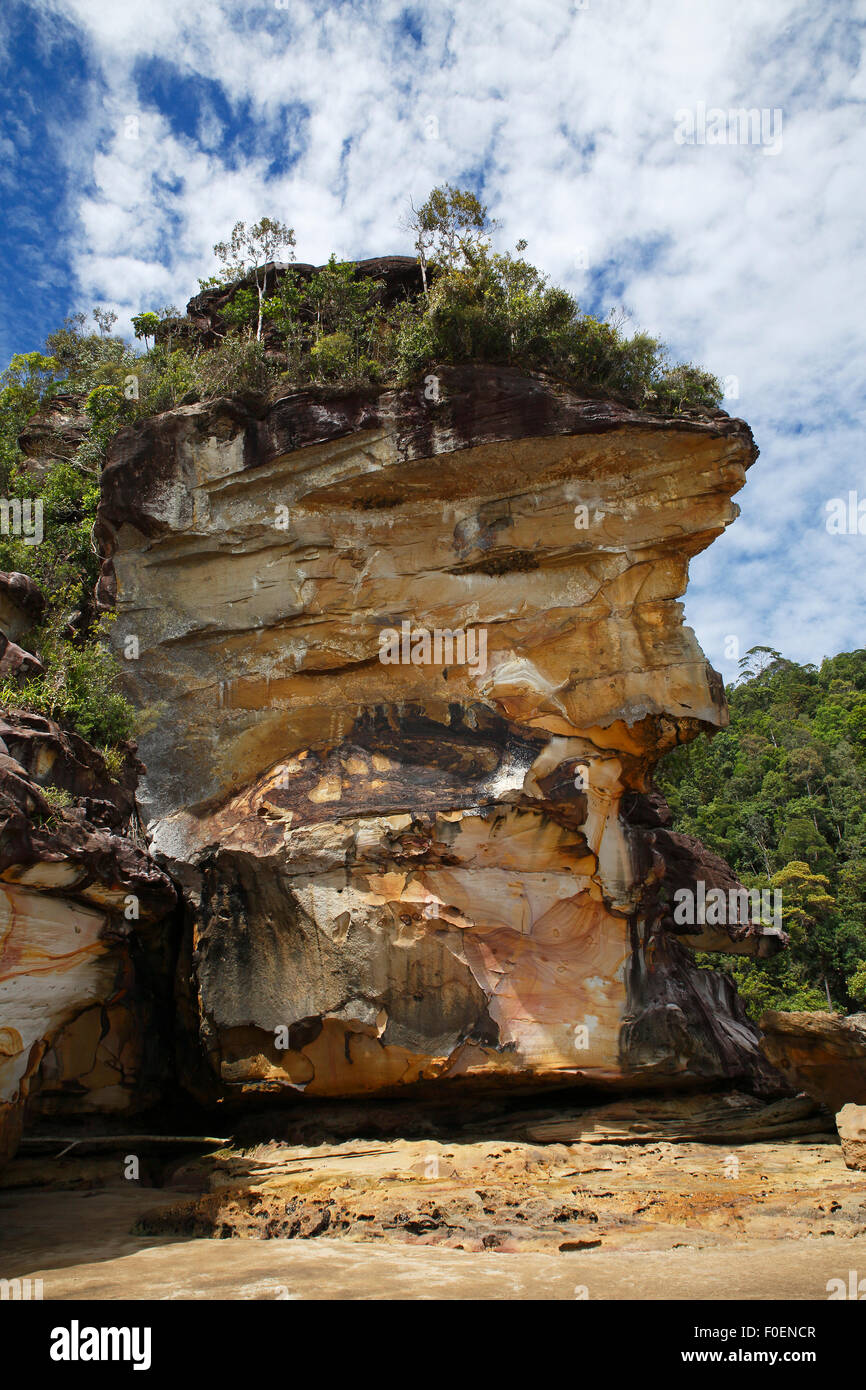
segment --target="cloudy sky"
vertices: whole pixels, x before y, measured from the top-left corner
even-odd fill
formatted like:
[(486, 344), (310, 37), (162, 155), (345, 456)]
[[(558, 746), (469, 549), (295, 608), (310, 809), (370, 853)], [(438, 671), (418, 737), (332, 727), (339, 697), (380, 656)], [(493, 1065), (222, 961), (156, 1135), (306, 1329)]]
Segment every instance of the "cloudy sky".
[[(530, 257), (595, 313), (624, 305), (637, 325), (665, 339), (674, 355), (702, 363), (728, 382), (727, 409), (748, 419), (763, 453), (739, 499), (743, 515), (694, 565), (685, 611), (711, 661), (730, 679), (737, 667), (729, 653), (760, 643), (805, 662), (864, 644), (866, 536), (828, 534), (826, 501), (856, 492), (866, 508), (864, 445), (866, 70), (863, 54), (866, 0), (582, 0), (531, 0), (499, 7), (476, 0), (354, 0), (4, 0), (0, 16), (0, 194), (4, 273), (0, 279), (0, 358), (36, 347), (67, 313), (100, 304), (114, 309), (125, 332), (133, 312), (186, 301), (214, 266), (211, 246), (238, 220), (272, 215), (294, 226), (301, 261), (410, 251), (399, 224), (407, 203), (444, 180), (475, 189), (501, 222), (500, 243), (526, 238)], [(726, 113), (742, 107), (765, 112), (763, 129), (741, 133)]]

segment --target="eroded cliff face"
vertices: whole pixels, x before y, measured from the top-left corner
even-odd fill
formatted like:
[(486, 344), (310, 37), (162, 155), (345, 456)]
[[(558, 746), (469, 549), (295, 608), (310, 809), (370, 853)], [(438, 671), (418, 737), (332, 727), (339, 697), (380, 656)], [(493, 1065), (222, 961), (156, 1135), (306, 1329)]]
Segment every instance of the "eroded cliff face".
[[(145, 715), (139, 747), (148, 772), (139, 790), (155, 855), (184, 888), (188, 923), (180, 973), (185, 1081), (205, 1100), (298, 1090), (314, 1096), (442, 1090), (446, 1083), (633, 1086), (767, 1077), (753, 1031), (726, 980), (695, 968), (670, 914), (671, 889), (699, 876), (734, 883), (726, 867), (671, 830), (651, 790), (651, 771), (666, 749), (726, 721), (722, 686), (681, 617), (689, 563), (736, 515), (733, 497), (757, 453), (747, 426), (728, 417), (662, 419), (503, 369), (443, 369), (416, 392), (295, 393), (278, 400), (234, 399), (178, 409), (119, 435), (105, 472), (98, 533), (105, 557), (99, 602), (118, 611), (112, 632), (131, 696)], [(766, 945), (760, 927), (696, 928), (690, 939), (702, 949), (759, 951)]]
[[(121, 780), (111, 779), (100, 753), (50, 720), (27, 714), (10, 714), (0, 721), (0, 990), (0, 1161), (15, 1152), (28, 1103), (33, 1114), (123, 1113), (141, 1107), (159, 1094), (170, 1026), (157, 1014), (159, 997), (171, 975), (171, 943), (164, 926), (177, 901), (171, 880), (131, 838), (137, 760), (128, 753)], [(60, 807), (45, 796), (50, 787), (65, 793), (68, 807)]]
[(788, 1079), (793, 1087), (804, 1092), (837, 1113), (848, 1103), (858, 1107), (866, 1106), (866, 1012), (848, 1016), (818, 1011), (768, 1011), (761, 1018), (762, 1052), (775, 1068)]

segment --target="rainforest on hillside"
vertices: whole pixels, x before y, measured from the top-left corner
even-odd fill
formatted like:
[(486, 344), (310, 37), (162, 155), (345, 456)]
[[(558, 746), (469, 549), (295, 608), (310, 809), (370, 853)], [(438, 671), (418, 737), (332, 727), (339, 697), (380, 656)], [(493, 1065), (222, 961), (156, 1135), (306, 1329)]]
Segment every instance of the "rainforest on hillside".
[(695, 836), (730, 863), (745, 886), (781, 888), (783, 925), (791, 940), (790, 948), (767, 960), (715, 955), (698, 958), (708, 968), (723, 969), (732, 975), (751, 1015), (757, 1019), (765, 1009), (837, 1009), (846, 1012), (866, 1006), (866, 649), (826, 658), (820, 666), (796, 664), (770, 648), (755, 647), (741, 660), (741, 677), (726, 689), (731, 721), (727, 729), (678, 748), (661, 763), (655, 780), (670, 804), (676, 829)]

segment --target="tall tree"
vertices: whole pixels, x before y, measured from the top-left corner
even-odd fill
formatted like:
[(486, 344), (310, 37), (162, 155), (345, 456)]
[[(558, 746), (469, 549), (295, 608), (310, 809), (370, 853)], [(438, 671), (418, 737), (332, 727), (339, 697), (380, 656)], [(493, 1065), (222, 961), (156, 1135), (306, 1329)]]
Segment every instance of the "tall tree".
[[(256, 340), (261, 341), (263, 315), (262, 310), (266, 285), (266, 268), (281, 248), (295, 248), (295, 233), (287, 225), (264, 216), (260, 221), (248, 227), (242, 220), (236, 223), (228, 241), (214, 244), (214, 254), (223, 266), (223, 279), (228, 282), (239, 280), (253, 273), (257, 298), (257, 317)], [(290, 249), (290, 259), (294, 261), (294, 250)]]
[(404, 220), (404, 227), (413, 233), (415, 247), (421, 269), (424, 292), (428, 296), (427, 270), (431, 261), (438, 262), (451, 271), (463, 260), (470, 259), (474, 247), (487, 244), (489, 234), (495, 227), (488, 214), (488, 210), (473, 193), (446, 184), (434, 188), (425, 201), (418, 207), (410, 200), (410, 212)]

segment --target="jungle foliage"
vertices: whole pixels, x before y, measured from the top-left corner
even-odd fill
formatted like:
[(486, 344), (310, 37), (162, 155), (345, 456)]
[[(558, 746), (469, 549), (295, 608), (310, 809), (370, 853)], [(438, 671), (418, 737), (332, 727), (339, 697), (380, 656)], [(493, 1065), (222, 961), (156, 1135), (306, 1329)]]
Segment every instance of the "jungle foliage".
[(703, 737), (670, 753), (658, 769), (657, 782), (672, 808), (676, 829), (694, 835), (728, 861), (747, 887), (781, 888), (783, 925), (792, 940), (789, 949), (764, 962), (738, 956), (705, 956), (700, 963), (732, 974), (754, 1018), (766, 1009), (836, 1009), (846, 1012), (866, 1008), (866, 649), (843, 653), (815, 665), (800, 665), (767, 648), (754, 648), (741, 662), (741, 678), (727, 689), (731, 725), (711, 739)]

